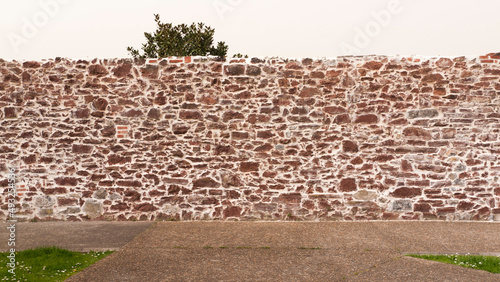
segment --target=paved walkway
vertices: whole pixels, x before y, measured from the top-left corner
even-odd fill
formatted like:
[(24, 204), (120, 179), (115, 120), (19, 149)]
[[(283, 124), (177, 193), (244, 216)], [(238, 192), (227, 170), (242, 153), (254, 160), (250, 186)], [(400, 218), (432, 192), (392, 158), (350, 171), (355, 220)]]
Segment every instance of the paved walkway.
[[(16, 250), (20, 251), (41, 246), (56, 246), (74, 251), (82, 252), (86, 252), (90, 250), (98, 251), (111, 250), (119, 250), (136, 236), (145, 231), (154, 222), (109, 222), (103, 221), (73, 222), (54, 221), (50, 222), (26, 222), (16, 223)], [(4, 222), (0, 224), (0, 252), (5, 252), (10, 249), (7, 239), (10, 231), (6, 228), (11, 224)], [(1, 238), (6, 238), (4, 241)]]
[[(52, 244), (74, 250), (101, 249), (120, 249), (118, 251), (72, 277), (68, 281), (350, 281), (500, 281), (500, 275), (451, 265), (405, 257), (405, 253), (464, 253), (500, 255), (500, 222), (401, 222), (160, 222), (153, 224), (146, 222), (43, 222), (18, 224), (19, 247)], [(0, 237), (7, 238), (8, 232), (0, 231)]]

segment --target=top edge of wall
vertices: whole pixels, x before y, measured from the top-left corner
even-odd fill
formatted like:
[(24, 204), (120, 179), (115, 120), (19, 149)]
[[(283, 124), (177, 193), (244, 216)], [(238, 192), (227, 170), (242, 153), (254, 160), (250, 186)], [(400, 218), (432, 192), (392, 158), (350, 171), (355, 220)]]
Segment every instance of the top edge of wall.
[(163, 61), (174, 63), (184, 63), (199, 62), (216, 61), (224, 63), (245, 63), (262, 62), (266, 60), (275, 60), (285, 62), (309, 60), (316, 61), (355, 61), (378, 60), (389, 59), (415, 62), (416, 63), (430, 60), (431, 61), (437, 60), (441, 58), (463, 58), (467, 60), (480, 60), (498, 54), (492, 53), (484, 55), (443, 56), (413, 55), (353, 55), (330, 57), (281, 57), (273, 56), (242, 58), (226, 58), (221, 60), (218, 56), (194, 56), (178, 57), (156, 58), (135, 59), (130, 57), (122, 58), (75, 58), (59, 57), (46, 59), (34, 60), (25, 59), (19, 60), (7, 60), (0, 58), (0, 62), (25, 62), (29, 61), (44, 62), (58, 61), (62, 60), (77, 61), (84, 61), (93, 63), (111, 61), (123, 60), (132, 62), (137, 61), (142, 63), (151, 64), (159, 63)]

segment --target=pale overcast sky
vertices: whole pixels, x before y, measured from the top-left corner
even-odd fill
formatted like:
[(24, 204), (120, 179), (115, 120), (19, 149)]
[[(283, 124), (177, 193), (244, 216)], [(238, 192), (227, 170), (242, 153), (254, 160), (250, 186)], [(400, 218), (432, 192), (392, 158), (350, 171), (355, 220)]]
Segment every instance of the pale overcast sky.
[(486, 0), (481, 1), (459, 0), (286, 0), (141, 0), (24, 0), (20, 1), (3, 1), (0, 5), (0, 59), (37, 60), (57, 57), (80, 58), (119, 58), (130, 57), (125, 47), (132, 46), (138, 49), (145, 41), (143, 33), (155, 31), (154, 14), (159, 13), (163, 22), (182, 23), (203, 22), (215, 28), (215, 41), (225, 41), (229, 46), (229, 55), (239, 52), (254, 57), (276, 56), (293, 58), (316, 57), (332, 57), (351, 54), (358, 55), (368, 54), (391, 55), (458, 56), (463, 55), (474, 56), (491, 52), (500, 52), (500, 37), (498, 31), (500, 24), (500, 1)]

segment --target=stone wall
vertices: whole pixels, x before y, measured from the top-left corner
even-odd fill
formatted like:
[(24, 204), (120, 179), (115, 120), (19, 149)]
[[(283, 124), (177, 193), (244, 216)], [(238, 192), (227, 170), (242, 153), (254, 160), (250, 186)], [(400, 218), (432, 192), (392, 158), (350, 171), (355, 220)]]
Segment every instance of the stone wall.
[(318, 60), (266, 59), (240, 59), (222, 62), (209, 58), (191, 57), (136, 61), (121, 59), (84, 61), (58, 58), (40, 62), (0, 61), (0, 160), (1, 218), (7, 219), (7, 174), (10, 167), (18, 169), (18, 219), (109, 220), (178, 220), (231, 219), (246, 220), (418, 220), (431, 219), (454, 220), (500, 220), (500, 139), (500, 68), (494, 54), (479, 58), (434, 58), (365, 56)]

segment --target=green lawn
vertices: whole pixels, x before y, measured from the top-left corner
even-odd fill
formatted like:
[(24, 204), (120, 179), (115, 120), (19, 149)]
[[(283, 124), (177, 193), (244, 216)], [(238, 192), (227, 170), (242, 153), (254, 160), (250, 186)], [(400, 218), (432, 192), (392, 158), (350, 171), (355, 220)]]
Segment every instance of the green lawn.
[(452, 264), (464, 267), (476, 269), (483, 270), (494, 273), (500, 273), (500, 257), (492, 256), (461, 255), (419, 255), (411, 254), (407, 256), (442, 262)]
[(7, 271), (12, 268), (6, 264), (10, 261), (7, 257), (10, 253), (1, 253), (0, 258), (0, 281), (63, 281), (70, 276), (82, 270), (108, 255), (112, 253), (112, 251), (99, 252), (91, 251), (87, 253), (74, 252), (54, 247), (41, 247), (39, 248), (16, 252), (16, 258), (15, 276)]

